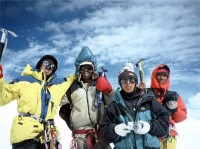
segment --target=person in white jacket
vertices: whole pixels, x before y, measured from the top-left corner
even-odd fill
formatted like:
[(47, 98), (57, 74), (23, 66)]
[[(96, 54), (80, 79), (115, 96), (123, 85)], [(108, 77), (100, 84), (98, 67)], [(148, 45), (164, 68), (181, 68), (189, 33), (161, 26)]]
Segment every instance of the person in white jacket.
[[(72, 147), (80, 149), (92, 149), (97, 147), (96, 141), (102, 149), (110, 148), (109, 144), (105, 145), (106, 144), (99, 144), (98, 131), (98, 125), (101, 119), (102, 114), (104, 106), (111, 102), (112, 100), (113, 91), (111, 86), (107, 79), (103, 76), (98, 76), (95, 72), (97, 65), (96, 58), (88, 47), (83, 47), (76, 59), (75, 63), (76, 69), (76, 79), (72, 85), (66, 93), (63, 99), (63, 105), (60, 110), (60, 116), (65, 120), (72, 132), (73, 136)], [(64, 102), (67, 103), (68, 104), (64, 104)]]

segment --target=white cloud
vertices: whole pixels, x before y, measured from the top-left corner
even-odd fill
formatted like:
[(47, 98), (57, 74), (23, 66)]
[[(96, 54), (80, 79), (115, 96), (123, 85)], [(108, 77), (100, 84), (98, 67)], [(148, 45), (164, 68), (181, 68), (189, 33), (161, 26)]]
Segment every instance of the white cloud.
[(188, 99), (188, 102), (187, 107), (193, 109), (200, 109), (200, 92), (198, 93), (194, 96)]

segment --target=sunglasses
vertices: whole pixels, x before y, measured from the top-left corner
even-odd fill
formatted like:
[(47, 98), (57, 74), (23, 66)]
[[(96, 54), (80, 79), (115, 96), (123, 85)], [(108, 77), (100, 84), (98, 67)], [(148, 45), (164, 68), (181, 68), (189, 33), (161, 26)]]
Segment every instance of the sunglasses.
[(80, 71), (85, 71), (87, 69), (89, 71), (93, 71), (93, 66), (89, 65), (81, 65), (80, 67)]
[(161, 76), (166, 77), (170, 76), (169, 75), (168, 73), (157, 73), (156, 76), (161, 77)]
[(48, 61), (43, 61), (42, 63), (46, 68), (51, 69), (55, 69), (56, 68), (55, 64), (51, 63)]
[(128, 82), (129, 81), (131, 83), (135, 83), (136, 81), (136, 79), (132, 77), (125, 77), (120, 80), (120, 84), (122, 84), (122, 85)]

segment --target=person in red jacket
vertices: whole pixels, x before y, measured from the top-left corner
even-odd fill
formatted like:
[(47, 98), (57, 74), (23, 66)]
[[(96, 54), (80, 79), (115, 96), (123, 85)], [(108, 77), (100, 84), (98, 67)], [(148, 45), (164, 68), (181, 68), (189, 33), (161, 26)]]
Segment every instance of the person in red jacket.
[(170, 85), (170, 71), (169, 67), (165, 64), (160, 64), (153, 70), (151, 78), (151, 89), (153, 89), (156, 94), (157, 98), (157, 99), (162, 105), (166, 107), (170, 114), (170, 122), (169, 135), (165, 138), (161, 138), (161, 149), (174, 149), (176, 148), (177, 138), (176, 136), (178, 135), (177, 131), (175, 127), (175, 123), (178, 123), (184, 121), (187, 117), (187, 110), (185, 105), (180, 95), (177, 94), (177, 92), (168, 90)]

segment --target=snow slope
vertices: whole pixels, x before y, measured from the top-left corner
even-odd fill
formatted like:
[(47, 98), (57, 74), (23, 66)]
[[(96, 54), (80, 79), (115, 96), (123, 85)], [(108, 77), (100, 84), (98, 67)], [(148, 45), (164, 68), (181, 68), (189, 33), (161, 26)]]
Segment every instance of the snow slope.
[[(199, 139), (200, 129), (200, 120), (195, 119), (191, 118), (186, 118), (188, 119), (178, 124), (176, 124), (179, 134), (178, 140), (177, 149), (197, 149), (200, 147), (198, 147), (200, 143)], [(1, 117), (0, 126), (0, 149), (11, 149), (11, 146), (9, 142), (10, 130), (12, 122), (13, 116), (16, 115), (16, 111), (17, 107), (15, 102), (10, 103), (10, 104), (3, 107), (0, 107), (0, 119)], [(59, 129), (60, 127), (61, 139), (63, 149), (69, 149), (69, 147), (71, 139), (71, 132), (68, 128), (64, 121), (57, 115), (55, 119), (55, 122), (58, 127)]]

